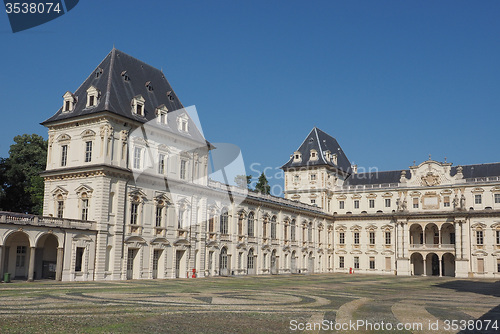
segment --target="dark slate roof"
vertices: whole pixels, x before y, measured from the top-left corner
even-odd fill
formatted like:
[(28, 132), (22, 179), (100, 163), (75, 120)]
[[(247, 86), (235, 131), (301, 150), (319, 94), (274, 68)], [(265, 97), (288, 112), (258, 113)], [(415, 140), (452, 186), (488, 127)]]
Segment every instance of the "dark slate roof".
[[(153, 120), (156, 116), (155, 111), (158, 106), (165, 105), (169, 112), (176, 111), (183, 108), (183, 106), (161, 70), (155, 68), (117, 49), (113, 49), (74, 93), (78, 101), (71, 112), (63, 112), (61, 107), (52, 117), (41, 123), (45, 125), (57, 121), (93, 114), (106, 111), (143, 123)], [(86, 92), (92, 85), (100, 91), (100, 97), (96, 106), (86, 108)], [(140, 116), (132, 112), (131, 100), (140, 94), (145, 100), (144, 110), (146, 116)], [(202, 140), (202, 136), (190, 118), (189, 129), (189, 135), (195, 139)], [(170, 126), (169, 131), (176, 132), (181, 135), (176, 126)], [(128, 82), (124, 78), (125, 74), (129, 78)], [(152, 90), (147, 87), (148, 82)]]
[[(464, 178), (476, 178), (487, 177), (500, 176), (500, 163), (488, 163), (484, 164), (465, 165), (461, 167), (463, 167), (463, 171), (462, 171)], [(450, 174), (452, 176), (456, 175), (457, 170), (457, 166), (451, 168)]]
[[(402, 170), (397, 170), (395, 171), (388, 171), (364, 173), (353, 174), (346, 180), (345, 185), (350, 185), (354, 186), (359, 185), (385, 184), (390, 183), (399, 183)], [(488, 163), (484, 164), (466, 165), (462, 166), (463, 170), (463, 178), (479, 178), (500, 176), (500, 163)], [(456, 175), (458, 165), (453, 167), (451, 167), (450, 174), (452, 176)], [(410, 170), (406, 170), (406, 178), (410, 180), (411, 174)]]
[[(286, 164), (282, 166), (282, 169), (305, 167), (314, 166), (326, 165), (334, 167), (344, 172), (349, 173), (351, 172), (351, 164), (335, 138), (332, 137), (315, 126), (297, 150), (302, 154), (302, 162), (294, 162), (293, 155)], [(332, 161), (326, 161), (324, 154), (328, 149), (333, 154), (337, 154), (337, 162), (336, 166)], [(318, 153), (319, 156), (317, 160), (313, 161), (309, 161), (310, 155), (310, 149), (315, 149)]]
[[(359, 185), (385, 184), (390, 183), (399, 183), (401, 175), (402, 170), (397, 170), (395, 171), (369, 172), (353, 174), (346, 180), (345, 185), (350, 185), (354, 186)], [(406, 170), (406, 178), (410, 179), (410, 170)]]

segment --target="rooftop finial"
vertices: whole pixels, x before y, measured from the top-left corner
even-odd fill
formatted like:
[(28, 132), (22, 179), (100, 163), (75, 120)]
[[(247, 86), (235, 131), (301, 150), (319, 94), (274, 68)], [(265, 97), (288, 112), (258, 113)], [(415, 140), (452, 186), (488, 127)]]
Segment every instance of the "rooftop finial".
[(447, 163), (447, 157), (444, 157), (444, 162)]
[(429, 160), (431, 160), (431, 154), (429, 154)]

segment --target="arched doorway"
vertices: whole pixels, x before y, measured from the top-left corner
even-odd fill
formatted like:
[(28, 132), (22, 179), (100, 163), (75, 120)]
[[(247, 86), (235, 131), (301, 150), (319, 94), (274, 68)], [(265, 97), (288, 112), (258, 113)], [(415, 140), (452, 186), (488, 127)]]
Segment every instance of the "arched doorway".
[(424, 244), (431, 245), (435, 245), (439, 244), (439, 230), (436, 224), (432, 223), (426, 225), (424, 235)]
[(446, 223), (441, 226), (441, 244), (446, 245), (454, 245), (455, 243), (455, 229), (453, 225), (449, 223)]
[(247, 256), (247, 274), (250, 275), (254, 275), (256, 274), (255, 265), (255, 259), (254, 252), (253, 248), (251, 248), (248, 253)]
[(275, 275), (278, 274), (277, 263), (277, 259), (276, 250), (273, 250), (271, 254), (271, 274)]
[(221, 276), (227, 276), (229, 273), (228, 263), (228, 259), (227, 248), (225, 247), (223, 247), (220, 253), (219, 272)]
[(293, 251), (291, 255), (291, 273), (297, 273), (297, 267), (296, 260), (297, 256), (296, 255), (296, 251)]
[(7, 237), (4, 246), (5, 246), (4, 265), (4, 273), (10, 273), (12, 279), (28, 279), (29, 275), (29, 269), (30, 259), (32, 255), (30, 241), (28, 235), (23, 232), (15, 232)]
[(413, 275), (423, 275), (424, 273), (424, 265), (423, 256), (419, 253), (413, 253), (410, 258), (410, 261), (412, 265), (413, 269)]
[(426, 272), (427, 276), (439, 276), (440, 274), (440, 264), (439, 257), (434, 253), (429, 253), (426, 257)]
[(309, 254), (308, 259), (308, 273), (314, 273), (314, 260), (313, 253), (312, 250)]
[(453, 254), (449, 253), (445, 253), (442, 258), (442, 264), (443, 266), (442, 271), (442, 275), (445, 276), (449, 276), (454, 277), (455, 275), (455, 257)]
[(37, 243), (37, 247), (35, 253), (35, 272), (34, 279), (56, 279), (57, 261), (57, 256), (58, 242), (57, 237), (51, 234), (46, 234), (39, 238)]

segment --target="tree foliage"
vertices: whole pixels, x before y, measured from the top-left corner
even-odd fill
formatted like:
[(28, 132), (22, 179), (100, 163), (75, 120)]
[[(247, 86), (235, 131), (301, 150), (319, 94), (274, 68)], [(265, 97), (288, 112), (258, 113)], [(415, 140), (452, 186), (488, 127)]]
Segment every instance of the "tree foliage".
[(260, 192), (263, 194), (270, 194), (270, 188), (271, 188), (265, 175), (263, 171), (262, 174), (259, 176), (258, 181), (255, 187), (255, 190)]
[(30, 135), (26, 134), (16, 136), (14, 139), (15, 144), (10, 146), (9, 157), (0, 159), (0, 207), (2, 210), (27, 213), (41, 214), (43, 209), (43, 203), (44, 183), (39, 174), (45, 170), (47, 153), (47, 141), (40, 136), (35, 134)]

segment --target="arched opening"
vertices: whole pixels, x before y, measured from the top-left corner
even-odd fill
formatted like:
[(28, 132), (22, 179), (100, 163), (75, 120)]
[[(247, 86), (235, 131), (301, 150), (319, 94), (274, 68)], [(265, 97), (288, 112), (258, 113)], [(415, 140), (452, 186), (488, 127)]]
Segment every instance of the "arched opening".
[(219, 267), (220, 271), (219, 271), (221, 276), (227, 276), (229, 273), (228, 263), (228, 259), (227, 248), (225, 247), (223, 247), (220, 252), (220, 258)]
[(426, 260), (426, 272), (427, 276), (439, 276), (440, 274), (440, 263), (439, 258), (435, 253), (431, 253), (427, 255)]
[(308, 259), (308, 273), (314, 273), (314, 258), (312, 250), (309, 254)]
[(436, 224), (432, 223), (426, 225), (424, 235), (424, 244), (429, 245), (438, 245), (439, 243), (439, 230)]
[(442, 258), (442, 264), (443, 268), (442, 269), (442, 275), (445, 276), (449, 276), (454, 277), (455, 275), (455, 257), (453, 254), (449, 253), (445, 253)]
[(51, 234), (45, 234), (39, 239), (37, 243), (37, 247), (35, 253), (35, 266), (34, 279), (56, 279), (57, 264), (57, 260), (58, 242), (57, 237)]
[(277, 263), (277, 259), (276, 250), (273, 250), (271, 254), (271, 274), (275, 275), (278, 274)]
[(410, 258), (410, 262), (412, 266), (413, 270), (413, 275), (424, 275), (424, 265), (423, 256), (419, 253), (413, 253)]
[(454, 245), (455, 243), (455, 229), (453, 225), (449, 223), (446, 223), (441, 226), (441, 244), (446, 245)]
[(417, 224), (412, 224), (410, 227), (409, 232), (410, 230), (410, 244), (413, 245), (421, 245), (424, 243), (423, 240), (423, 231), (421, 226)]
[(27, 234), (23, 232), (16, 232), (10, 235), (9, 235), (4, 244), (5, 249), (4, 262), (4, 273), (10, 273), (12, 279), (28, 279), (31, 253), (30, 248), (30, 242)]
[(290, 269), (291, 267), (291, 273), (297, 273), (297, 258), (296, 251), (293, 251), (291, 255), (291, 264)]
[(254, 275), (256, 274), (255, 265), (255, 257), (253, 248), (252, 248), (248, 251), (247, 258), (247, 274), (250, 275)]

